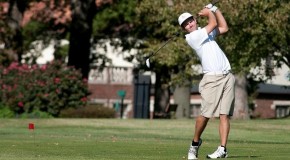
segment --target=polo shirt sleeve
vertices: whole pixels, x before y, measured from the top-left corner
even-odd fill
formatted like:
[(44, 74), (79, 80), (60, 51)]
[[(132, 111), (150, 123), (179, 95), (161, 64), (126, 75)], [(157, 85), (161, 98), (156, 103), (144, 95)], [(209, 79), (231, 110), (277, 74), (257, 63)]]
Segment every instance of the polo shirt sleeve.
[(208, 39), (208, 35), (206, 30), (205, 28), (201, 28), (203, 29), (196, 30), (186, 35), (185, 35), (187, 43), (194, 49), (197, 50), (201, 47), (204, 41)]
[(217, 35), (217, 31), (218, 33), (217, 28), (216, 28), (211, 32), (208, 34), (213, 37), (214, 40)]

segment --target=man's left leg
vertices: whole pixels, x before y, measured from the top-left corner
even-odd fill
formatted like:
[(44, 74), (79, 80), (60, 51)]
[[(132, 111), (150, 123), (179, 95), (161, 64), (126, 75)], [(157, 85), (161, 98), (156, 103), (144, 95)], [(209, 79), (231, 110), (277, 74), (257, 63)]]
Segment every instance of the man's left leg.
[(223, 115), (225, 114), (221, 115), (220, 116), (220, 123), (219, 128), (220, 140), (221, 146), (222, 146), (226, 147), (229, 133), (230, 129), (230, 122), (229, 122), (230, 120), (228, 115)]
[(220, 142), (221, 144), (215, 152), (211, 154), (207, 155), (207, 158), (213, 159), (220, 158), (226, 158), (228, 156), (226, 148), (228, 137), (230, 129), (229, 115), (221, 114), (220, 117), (219, 134), (220, 132)]

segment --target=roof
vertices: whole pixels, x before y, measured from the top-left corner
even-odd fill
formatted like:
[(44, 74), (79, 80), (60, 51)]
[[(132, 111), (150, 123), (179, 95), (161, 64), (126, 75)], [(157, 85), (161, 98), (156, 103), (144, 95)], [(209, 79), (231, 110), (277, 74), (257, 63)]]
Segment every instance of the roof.
[(191, 93), (198, 93), (199, 92), (198, 87), (198, 85), (193, 85), (191, 89)]
[(290, 94), (290, 86), (280, 85), (268, 84), (264, 84), (262, 83), (258, 85), (258, 93), (274, 94)]
[[(281, 85), (269, 84), (261, 83), (258, 85), (258, 89), (257, 91), (258, 93), (271, 94), (290, 94), (290, 86)], [(191, 89), (191, 93), (198, 93), (198, 85), (193, 85)]]
[[(260, 83), (258, 86), (257, 92), (259, 93), (270, 94), (289, 94), (290, 96), (290, 86), (280, 85), (268, 84)], [(199, 93), (198, 89), (198, 85), (193, 85), (191, 89), (191, 94)], [(152, 86), (151, 84), (151, 94), (154, 94), (155, 89), (153, 84)], [(171, 90), (170, 89), (171, 93), (173, 92), (172, 88)]]

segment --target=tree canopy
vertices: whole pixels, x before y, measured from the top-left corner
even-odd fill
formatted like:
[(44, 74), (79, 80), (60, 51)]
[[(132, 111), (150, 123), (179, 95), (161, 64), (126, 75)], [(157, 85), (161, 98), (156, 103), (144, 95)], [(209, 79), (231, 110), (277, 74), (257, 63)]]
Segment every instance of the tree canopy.
[[(275, 0), (261, 1), (256, 0), (252, 1), (241, 1), (223, 0), (217, 4), (227, 20), (230, 31), (225, 35), (218, 38), (219, 43), (229, 58), (235, 73), (248, 73), (250, 69), (261, 65), (261, 59), (266, 59), (270, 57), (277, 61), (276, 66), (279, 67), (282, 62), (289, 66), (289, 32), (290, 22), (289, 13), (290, 1), (279, 1)], [(147, 52), (152, 51), (162, 44), (162, 42), (176, 32), (182, 32), (178, 25), (177, 20), (178, 16), (183, 12), (187, 11), (194, 15), (206, 5), (205, 1), (197, 0), (158, 1), (142, 0), (137, 9), (138, 19), (137, 26), (139, 35), (138, 36), (144, 40), (145, 49), (142, 51)], [(179, 70), (183, 73), (192, 73), (190, 66), (198, 61), (190, 61), (188, 57), (192, 58), (192, 51), (180, 36), (175, 42), (171, 43), (158, 54), (155, 58), (157, 64), (170, 66), (177, 65), (184, 65), (187, 70)], [(205, 23), (205, 19), (198, 19), (201, 26)], [(265, 70), (274, 68), (265, 67)], [(267, 76), (271, 76), (269, 73)]]
[[(228, 56), (235, 72), (248, 72), (250, 68), (262, 65), (260, 60), (270, 58), (276, 60), (278, 68), (283, 62), (290, 67), (289, 44), (289, 14), (290, 2), (286, 0), (270, 0), (266, 1), (250, 0), (240, 2), (229, 0), (222, 0), (217, 5), (225, 16), (230, 29), (228, 33), (218, 40)], [(203, 1), (199, 0), (169, 0), (155, 1), (147, 0), (135, 1), (119, 0), (98, 12), (94, 18), (93, 27), (93, 31), (95, 42), (99, 39), (104, 38), (121, 38), (121, 44), (125, 49), (129, 49), (133, 47), (140, 49), (141, 55), (145, 55), (155, 51), (167, 40), (173, 35), (178, 32), (184, 33), (179, 27), (177, 21), (178, 15), (185, 11), (195, 14), (207, 4)], [(65, 13), (64, 8), (70, 5), (70, 1), (56, 1), (52, 4), (48, 4), (49, 1), (42, 1), (47, 3), (47, 7), (42, 11), (32, 17), (32, 21), (22, 31), (25, 38), (24, 46), (28, 46), (33, 40), (47, 37), (54, 35), (58, 37), (65, 37), (68, 30), (68, 23), (56, 23)], [(157, 70), (163, 66), (169, 67), (169, 70), (173, 73), (178, 73), (181, 69), (183, 77), (185, 73), (192, 76), (192, 64), (197, 64), (198, 62), (192, 51), (187, 45), (182, 35), (161, 50), (159, 54), (153, 58), (155, 66), (152, 70)], [(31, 5), (26, 5), (30, 2), (43, 2), (38, 0), (32, 0), (20, 5), (19, 10), (23, 12), (27, 10), (31, 9)], [(58, 10), (60, 12), (58, 17), (52, 16), (46, 16), (50, 13), (54, 13)], [(0, 2), (14, 3), (15, 1), (1, 0)], [(201, 26), (204, 24), (205, 19), (199, 19)], [(95, 4), (107, 3), (102, 1), (95, 1)], [(142, 44), (136, 45), (137, 40), (142, 40)], [(3, 33), (10, 30), (1, 28)], [(1, 34), (3, 40), (4, 38), (5, 34)], [(139, 57), (140, 62), (145, 61)], [(0, 21), (5, 25), (6, 21)]]
[[(290, 1), (276, 1), (278, 0), (260, 1), (243, 1), (239, 2), (235, 1), (222, 1), (221, 4), (227, 19), (230, 30), (228, 34), (225, 38), (220, 40), (223, 47), (229, 55), (233, 65), (234, 71), (247, 73), (250, 69), (261, 65), (261, 59), (267, 59), (270, 57), (277, 62), (275, 66), (280, 67), (282, 62), (283, 63), (290, 67), (290, 55), (289, 51), (290, 41), (289, 42), (290, 35), (288, 31), (290, 28), (290, 20), (289, 13)], [(266, 66), (265, 70), (266, 76), (272, 77), (269, 73), (272, 68)]]

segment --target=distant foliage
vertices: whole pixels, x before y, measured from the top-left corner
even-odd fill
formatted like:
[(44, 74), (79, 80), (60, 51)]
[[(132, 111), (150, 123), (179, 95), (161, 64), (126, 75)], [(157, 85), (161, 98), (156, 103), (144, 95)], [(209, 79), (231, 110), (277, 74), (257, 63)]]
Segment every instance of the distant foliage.
[(0, 118), (13, 118), (14, 116), (13, 110), (12, 112), (8, 107), (4, 106), (1, 104), (0, 105)]
[[(52, 118), (54, 117), (50, 114), (46, 112), (37, 110), (33, 110), (33, 112), (27, 113), (26, 112), (22, 114), (18, 115), (15, 116), (18, 118), (26, 119), (29, 118)], [(13, 117), (15, 117), (14, 115)]]
[(114, 109), (112, 108), (102, 106), (98, 105), (89, 105), (85, 107), (71, 108), (69, 108), (62, 111), (61, 112), (60, 117), (65, 118), (114, 118), (116, 113)]
[(41, 66), (36, 65), (30, 66), (23, 64), (13, 63), (8, 67), (0, 66), (0, 74), (1, 78), (0, 83), (1, 88), (0, 93), (0, 98), (2, 106), (6, 106), (17, 115), (27, 114), (32, 113), (37, 111), (41, 112), (45, 112), (52, 116), (57, 117), (62, 109), (73, 107), (77, 107), (86, 105), (88, 95), (90, 94), (87, 85), (87, 80), (83, 79), (81, 73), (73, 68), (68, 67), (59, 61), (55, 61), (49, 64)]

